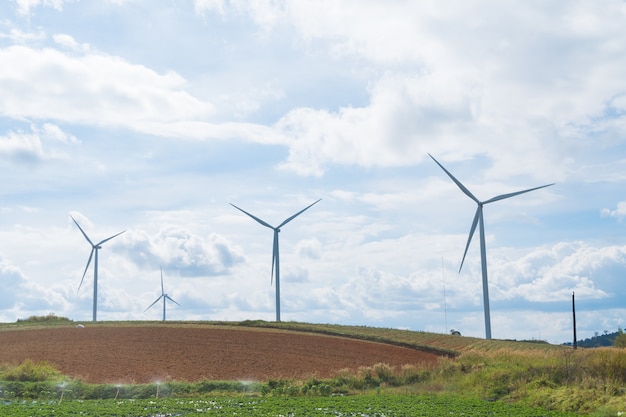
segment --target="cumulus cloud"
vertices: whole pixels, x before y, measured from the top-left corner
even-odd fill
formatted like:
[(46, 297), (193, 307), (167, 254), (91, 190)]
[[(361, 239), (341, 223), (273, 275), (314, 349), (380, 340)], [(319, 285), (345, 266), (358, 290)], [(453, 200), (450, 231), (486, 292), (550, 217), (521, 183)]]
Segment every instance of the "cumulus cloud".
[(67, 293), (67, 288), (57, 284), (47, 287), (42, 286), (27, 277), (21, 269), (13, 264), (13, 263), (0, 253), (0, 308), (3, 312), (0, 315), (0, 321), (14, 321), (19, 318), (26, 318), (32, 315), (38, 315), (47, 314), (51, 312), (61, 313), (65, 312), (69, 304), (66, 297)]
[(615, 218), (619, 221), (621, 222), (626, 215), (626, 201), (621, 201), (617, 203), (617, 207), (615, 209), (603, 208), (601, 211), (601, 215), (604, 217), (611, 217)]
[(567, 300), (574, 291), (578, 298), (592, 300), (606, 300), (605, 303), (615, 303), (623, 295), (623, 291), (617, 283), (626, 270), (626, 247), (620, 246), (594, 247), (582, 242), (575, 241), (558, 243), (550, 247), (539, 248), (516, 261), (508, 263), (498, 263), (493, 269), (495, 275), (499, 277), (497, 281), (492, 281), (495, 287), (494, 298), (512, 299), (519, 298), (533, 302), (550, 302)]
[[(425, 3), (381, 5), (375, 2), (250, 1), (240, 0), (196, 0), (195, 5), (198, 12), (234, 13), (247, 15), (263, 30), (295, 33), (300, 41), (297, 46), (317, 52), (321, 49), (338, 63), (352, 59), (360, 60), (362, 69), (380, 65), (385, 69), (374, 75), (369, 74), (370, 98), (367, 107), (342, 106), (336, 111), (304, 107), (290, 111), (276, 124), (276, 129), (288, 137), (289, 156), (281, 166), (304, 175), (322, 175), (329, 165), (400, 166), (418, 163), (426, 150), (465, 159), (484, 153), (495, 161), (488, 175), (499, 177), (523, 174), (559, 180), (577, 171), (572, 162), (576, 155), (590, 145), (584, 135), (590, 132), (603, 141), (620, 140), (626, 130), (624, 123), (606, 123), (607, 103), (618, 110), (620, 100), (613, 99), (623, 91), (620, 72), (624, 65), (624, 46), (613, 41), (624, 36), (620, 2), (612, 2), (602, 11), (587, 5), (570, 3), (542, 8), (539, 13), (534, 6), (523, 5), (515, 9), (492, 1), (457, 2), (444, 8)], [(520, 152), (535, 155), (521, 163)], [(528, 36), (529, 26), (537, 36)]]
[(57, 125), (50, 123), (45, 123), (41, 126), (31, 125), (30, 132), (20, 131), (11, 131), (0, 137), (0, 157), (18, 163), (35, 163), (49, 160), (65, 158), (64, 152), (56, 147), (59, 142), (63, 144), (77, 143), (79, 142), (76, 137), (64, 131)]
[(45, 158), (41, 140), (38, 135), (31, 133), (26, 133), (10, 132), (5, 136), (0, 137), (0, 155), (6, 159), (10, 159), (20, 163), (26, 162), (31, 163), (39, 161)]
[(92, 53), (76, 56), (68, 55), (54, 49), (36, 49), (24, 46), (14, 45), (0, 50), (0, 85), (5, 92), (0, 99), (0, 110), (3, 114), (16, 118), (51, 119), (74, 123), (125, 127), (129, 129), (159, 134), (159, 127), (171, 125), (163, 134), (179, 134), (198, 126), (199, 120), (206, 120), (213, 112), (213, 105), (197, 99), (185, 91), (186, 83), (181, 76), (173, 72), (161, 74), (143, 66), (129, 63), (119, 58), (97, 53)]
[(17, 301), (17, 296), (22, 293), (26, 283), (26, 279), (20, 269), (15, 266), (0, 254), (0, 308), (4, 309), (12, 307)]
[(142, 231), (131, 231), (124, 237), (125, 245), (124, 250), (129, 252), (133, 262), (139, 266), (152, 268), (156, 265), (160, 265), (167, 269), (178, 271), (181, 276), (214, 276), (226, 273), (233, 267), (243, 262), (244, 258), (240, 249), (220, 235), (213, 233), (206, 237), (197, 236), (179, 227), (167, 227), (161, 229), (157, 235), (151, 236), (147, 233)]
[[(276, 127), (291, 139), (289, 156), (283, 167), (305, 174), (321, 175), (329, 164), (358, 165), (369, 167), (407, 165), (420, 161), (429, 149), (436, 149), (441, 138), (465, 132), (474, 119), (475, 98), (471, 89), (452, 79), (445, 80), (439, 75), (424, 77), (400, 75), (391, 75), (380, 79), (372, 90), (370, 105), (362, 108), (342, 108), (336, 114), (325, 110), (301, 109), (293, 110), (279, 121)], [(448, 85), (445, 89), (439, 88), (440, 84)]]

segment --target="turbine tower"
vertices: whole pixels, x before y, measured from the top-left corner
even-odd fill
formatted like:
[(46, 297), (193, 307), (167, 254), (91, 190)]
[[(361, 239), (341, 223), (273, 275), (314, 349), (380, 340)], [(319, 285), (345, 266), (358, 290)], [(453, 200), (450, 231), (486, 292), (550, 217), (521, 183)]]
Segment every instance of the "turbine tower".
[(98, 273), (98, 252), (101, 248), (102, 244), (125, 232), (125, 230), (101, 241), (96, 244), (95, 245), (92, 241), (81, 227), (77, 221), (70, 214), (70, 216), (85, 238), (92, 247), (85, 270), (84, 271), (78, 290), (79, 291), (81, 287), (86, 273), (90, 265), (92, 258), (95, 252), (94, 267), (94, 273), (93, 296), (93, 321), (95, 322), (97, 318), (97, 295)]
[(554, 183), (506, 194), (499, 195), (485, 201), (481, 201), (477, 198), (458, 180), (431, 155), (428, 154), (462, 191), (477, 204), (476, 212), (472, 224), (463, 256), (458, 273), (460, 273), (470, 244), (477, 225), (479, 225), (480, 251), (481, 255), (482, 284), (483, 288), (484, 317), (485, 323), (486, 339), (491, 339), (491, 328), (489, 302), (488, 283), (486, 252), (483, 213), (483, 206), (486, 204), (516, 196), (528, 192), (554, 185)]
[(273, 282), (274, 270), (275, 268), (276, 284), (276, 321), (280, 323), (280, 276), (279, 253), (279, 236), (280, 228), (301, 214), (312, 206), (320, 201), (322, 199), (319, 199), (295, 214), (286, 219), (276, 227), (272, 226), (266, 222), (231, 203), (231, 205), (258, 222), (262, 225), (271, 229), (274, 231), (273, 246), (272, 260), (271, 283)]
[(156, 304), (159, 300), (163, 299), (163, 321), (167, 320), (166, 319), (166, 302), (167, 300), (171, 301), (180, 306), (180, 304), (174, 300), (167, 294), (164, 291), (164, 290), (162, 268), (161, 266), (161, 283), (162, 293), (144, 312), (146, 311)]

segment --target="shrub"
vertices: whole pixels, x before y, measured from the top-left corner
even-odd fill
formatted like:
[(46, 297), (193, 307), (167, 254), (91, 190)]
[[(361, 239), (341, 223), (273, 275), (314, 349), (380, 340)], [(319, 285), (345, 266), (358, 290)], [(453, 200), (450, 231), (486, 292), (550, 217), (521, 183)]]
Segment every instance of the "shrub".
[(383, 363), (375, 364), (373, 368), (376, 374), (378, 381), (386, 383), (391, 383), (395, 382), (394, 373), (392, 368), (387, 364)]
[(48, 315), (44, 316), (31, 316), (26, 319), (18, 319), (17, 322), (60, 322), (58, 321), (67, 322), (71, 322), (71, 320), (70, 319), (65, 317), (57, 316), (53, 313), (49, 313)]
[(8, 369), (3, 372), (2, 379), (9, 381), (34, 382), (40, 382), (59, 379), (61, 378), (61, 373), (46, 361), (35, 363), (28, 359), (19, 365)]
[(401, 380), (401, 384), (406, 385), (413, 384), (419, 382), (422, 378), (420, 372), (416, 366), (412, 365), (403, 365), (401, 369), (401, 374), (400, 376)]

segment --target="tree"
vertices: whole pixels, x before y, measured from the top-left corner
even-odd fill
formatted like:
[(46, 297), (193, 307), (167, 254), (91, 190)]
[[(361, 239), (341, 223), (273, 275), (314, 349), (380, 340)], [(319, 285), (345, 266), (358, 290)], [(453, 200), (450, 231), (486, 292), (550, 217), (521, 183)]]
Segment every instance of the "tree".
[(613, 345), (614, 346), (620, 348), (626, 348), (626, 335), (620, 327), (618, 330), (618, 334), (615, 339)]

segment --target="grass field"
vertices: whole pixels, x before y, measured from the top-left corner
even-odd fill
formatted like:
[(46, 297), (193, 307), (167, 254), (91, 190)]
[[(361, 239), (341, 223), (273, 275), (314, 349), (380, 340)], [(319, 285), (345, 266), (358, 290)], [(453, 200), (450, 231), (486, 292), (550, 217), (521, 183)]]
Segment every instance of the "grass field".
[[(0, 367), (0, 396), (9, 402), (4, 407), (31, 407), (20, 401), (24, 398), (35, 399), (42, 406), (48, 400), (53, 406), (64, 394), (67, 403), (90, 398), (136, 398), (151, 398), (157, 401), (157, 389), (162, 389), (159, 400), (214, 397), (243, 398), (254, 395), (257, 401), (268, 401), (273, 404), (291, 401), (309, 401), (305, 407), (328, 409), (314, 405), (314, 401), (328, 401), (333, 398), (369, 398), (369, 403), (380, 397), (397, 404), (399, 411), (372, 413), (368, 415), (434, 415), (402, 411), (403, 400), (427, 404), (426, 398), (453, 404), (465, 401), (466, 408), (475, 403), (487, 405), (526, 407), (533, 410), (549, 410), (567, 415), (617, 416), (626, 413), (626, 349), (607, 348), (574, 350), (568, 347), (536, 342), (492, 340), (393, 329), (286, 322), (245, 321), (238, 322), (101, 322), (95, 326), (169, 326), (189, 328), (249, 328), (332, 335), (372, 341), (428, 351), (440, 355), (439, 362), (427, 364), (409, 364), (394, 367), (381, 363), (372, 366), (338, 371), (333, 377), (322, 379), (272, 379), (245, 386), (238, 382), (199, 382), (171, 381), (160, 387), (150, 384), (122, 388), (107, 384), (94, 386), (77, 381), (72, 381), (41, 364)], [(2, 331), (45, 328), (69, 324), (52, 322), (0, 324), (0, 338)], [(464, 415), (546, 415), (550, 414), (509, 414), (498, 414), (492, 409)], [(360, 407), (357, 414), (292, 414), (297, 415), (362, 415), (367, 411)], [(67, 384), (62, 390), (60, 380)], [(275, 414), (248, 414), (253, 415), (279, 415)]]

